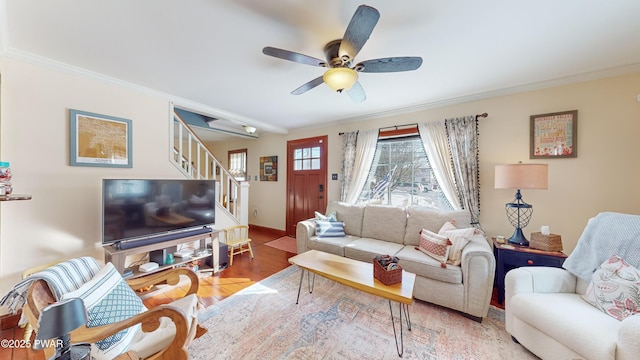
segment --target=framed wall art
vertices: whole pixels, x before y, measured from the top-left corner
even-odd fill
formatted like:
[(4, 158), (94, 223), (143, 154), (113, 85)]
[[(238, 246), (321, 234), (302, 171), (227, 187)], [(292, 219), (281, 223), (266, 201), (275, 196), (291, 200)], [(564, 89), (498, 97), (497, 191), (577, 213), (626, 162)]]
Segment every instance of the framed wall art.
[(530, 158), (570, 158), (577, 157), (577, 110), (536, 115), (530, 116)]
[(70, 109), (70, 166), (117, 167), (132, 168), (132, 120)]
[(277, 181), (277, 156), (269, 156), (265, 157), (260, 157), (260, 181)]

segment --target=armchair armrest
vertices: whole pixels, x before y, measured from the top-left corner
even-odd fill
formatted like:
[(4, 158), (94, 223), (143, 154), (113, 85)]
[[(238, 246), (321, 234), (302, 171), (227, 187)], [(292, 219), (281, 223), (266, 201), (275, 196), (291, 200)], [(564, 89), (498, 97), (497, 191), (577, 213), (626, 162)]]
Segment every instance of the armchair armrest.
[(624, 319), (621, 324), (617, 342), (618, 346), (616, 350), (617, 359), (626, 360), (636, 359), (640, 351), (640, 343), (638, 340), (638, 334), (640, 334), (640, 314), (635, 314)]
[(170, 285), (177, 285), (180, 279), (180, 275), (184, 275), (188, 277), (190, 281), (190, 286), (185, 296), (197, 293), (199, 285), (199, 278), (194, 272), (186, 268), (175, 268), (172, 269), (151, 274), (137, 278), (126, 280), (127, 284), (135, 291), (153, 285), (159, 284), (165, 282)]
[(176, 330), (175, 335), (169, 346), (165, 348), (153, 356), (155, 358), (175, 359), (188, 360), (188, 354), (187, 349), (188, 325), (186, 317), (180, 309), (170, 305), (162, 305), (145, 312), (124, 320), (112, 324), (89, 328), (83, 326), (71, 332), (70, 336), (72, 343), (84, 343), (82, 342), (94, 343), (117, 333), (134, 325), (141, 324), (142, 331), (147, 332), (151, 332), (159, 328), (161, 317), (167, 317), (174, 323)]
[(309, 219), (302, 221), (298, 222), (296, 228), (296, 235), (297, 253), (300, 254), (307, 251), (308, 249), (307, 245), (309, 238), (315, 235), (315, 224), (313, 219)]

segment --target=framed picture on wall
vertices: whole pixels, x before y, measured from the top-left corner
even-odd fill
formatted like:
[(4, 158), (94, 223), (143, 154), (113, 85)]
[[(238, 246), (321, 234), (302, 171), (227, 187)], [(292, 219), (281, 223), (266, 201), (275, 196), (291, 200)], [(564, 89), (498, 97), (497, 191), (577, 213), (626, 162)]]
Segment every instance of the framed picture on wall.
[(132, 121), (127, 119), (70, 109), (70, 166), (120, 167), (127, 168), (132, 168)]
[(530, 116), (530, 158), (572, 158), (577, 157), (577, 110), (568, 111), (545, 114), (535, 115)]
[(277, 156), (267, 156), (260, 158), (260, 181), (277, 181)]

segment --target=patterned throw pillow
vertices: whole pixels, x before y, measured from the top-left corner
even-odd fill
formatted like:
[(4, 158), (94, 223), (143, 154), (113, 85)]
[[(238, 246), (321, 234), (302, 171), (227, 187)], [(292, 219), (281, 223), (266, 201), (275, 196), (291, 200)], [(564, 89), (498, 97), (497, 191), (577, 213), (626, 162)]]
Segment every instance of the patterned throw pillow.
[[(138, 296), (127, 284), (119, 273), (111, 263), (108, 263), (89, 281), (76, 290), (63, 295), (61, 300), (81, 297), (87, 310), (89, 319), (86, 325), (89, 328), (114, 323), (131, 317), (147, 310)], [(138, 325), (128, 328), (91, 345), (91, 356), (96, 359), (112, 359), (127, 350), (131, 341), (140, 328), (140, 323)]]
[(328, 221), (316, 220), (316, 234), (319, 238), (336, 237), (342, 237), (346, 236), (344, 229), (344, 222), (334, 221)]
[(430, 231), (426, 229), (422, 229), (420, 236), (420, 242), (419, 247), (416, 248), (440, 262), (442, 268), (446, 268), (446, 264), (451, 246), (451, 243), (447, 237), (441, 236)]
[(583, 297), (586, 301), (600, 310), (618, 320), (622, 320), (629, 316), (640, 313), (640, 271), (627, 263), (616, 254), (607, 260), (594, 272), (590, 283)]
[(470, 238), (474, 235), (476, 229), (470, 228), (457, 229), (452, 222), (449, 221), (444, 223), (438, 233), (439, 235), (447, 237), (452, 243), (448, 258), (447, 263), (457, 266), (461, 264), (462, 251), (466, 245), (470, 242)]
[(319, 212), (315, 211), (315, 219), (317, 220), (324, 221), (328, 221), (333, 222), (337, 221), (337, 219), (336, 212), (334, 211), (325, 215)]

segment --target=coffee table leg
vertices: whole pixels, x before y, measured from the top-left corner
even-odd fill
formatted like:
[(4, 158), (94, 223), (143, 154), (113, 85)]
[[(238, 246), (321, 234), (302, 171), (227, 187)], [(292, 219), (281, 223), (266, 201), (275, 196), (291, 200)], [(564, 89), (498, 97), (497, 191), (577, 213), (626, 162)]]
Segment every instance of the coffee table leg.
[[(308, 275), (308, 283), (309, 293), (312, 293), (313, 291), (314, 286), (315, 282), (315, 273), (310, 273), (312, 272), (307, 271)], [(299, 285), (298, 293), (297, 297), (296, 304), (299, 304), (299, 300), (301, 288), (305, 271), (305, 269), (301, 268), (301, 275)]]
[(301, 275), (299, 285), (298, 293), (297, 297), (296, 304), (299, 304), (299, 300), (301, 288), (304, 275), (305, 270), (301, 268)]
[(402, 357), (404, 349), (403, 336), (403, 324), (402, 326), (403, 318), (403, 309), (405, 314), (405, 319), (407, 323), (408, 330), (411, 331), (411, 325), (408, 306), (407, 304), (399, 303), (399, 312), (400, 334), (400, 344), (398, 341), (398, 337), (396, 331), (395, 323), (392, 309), (391, 300), (389, 300), (389, 305), (391, 317), (392, 327), (393, 325), (394, 337), (396, 342), (396, 346), (399, 357)]

